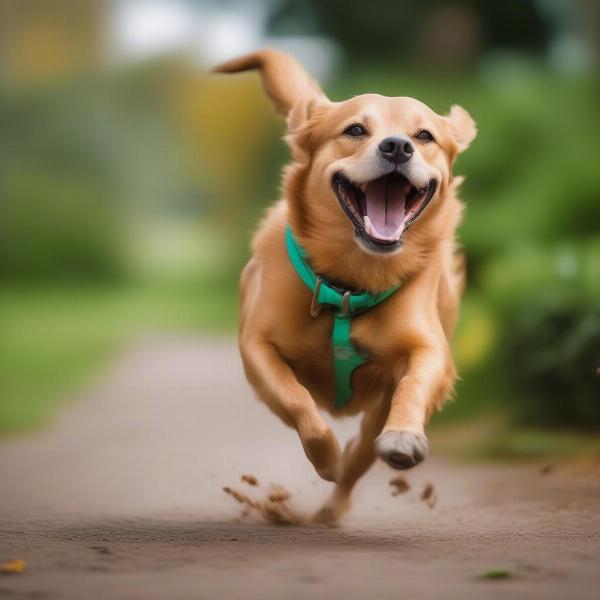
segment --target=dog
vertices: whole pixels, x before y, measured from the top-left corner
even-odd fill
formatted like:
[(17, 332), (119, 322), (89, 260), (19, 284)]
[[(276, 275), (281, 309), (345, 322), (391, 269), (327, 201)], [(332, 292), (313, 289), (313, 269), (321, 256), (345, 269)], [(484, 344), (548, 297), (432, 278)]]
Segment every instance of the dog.
[[(342, 102), (332, 102), (293, 56), (268, 48), (219, 65), (213, 71), (226, 74), (258, 69), (265, 92), (287, 121), (286, 139), (294, 161), (283, 170), (283, 197), (269, 210), (252, 242), (252, 256), (243, 270), (240, 281), (239, 346), (246, 376), (257, 395), (285, 424), (296, 429), (305, 453), (320, 477), (335, 484), (332, 494), (314, 518), (320, 522), (333, 522), (348, 510), (352, 488), (378, 457), (395, 469), (408, 469), (420, 463), (429, 453), (424, 428), (431, 414), (451, 396), (457, 376), (449, 344), (456, 322), (465, 279), (465, 264), (454, 237), (463, 209), (456, 192), (463, 178), (452, 176), (453, 161), (476, 137), (476, 125), (465, 109), (454, 105), (444, 117), (414, 98), (363, 94)], [(338, 417), (363, 413), (359, 432), (343, 450), (318, 409)]]

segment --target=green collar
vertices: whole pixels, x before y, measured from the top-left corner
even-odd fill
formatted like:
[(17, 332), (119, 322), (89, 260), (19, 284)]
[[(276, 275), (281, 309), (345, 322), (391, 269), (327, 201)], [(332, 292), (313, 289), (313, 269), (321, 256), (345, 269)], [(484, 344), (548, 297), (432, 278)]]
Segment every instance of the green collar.
[(350, 401), (352, 394), (350, 380), (353, 371), (367, 360), (354, 347), (350, 339), (350, 330), (352, 317), (377, 305), (389, 297), (398, 290), (400, 286), (394, 286), (381, 293), (373, 294), (368, 292), (356, 293), (341, 289), (331, 284), (313, 271), (307, 261), (307, 253), (298, 243), (288, 225), (286, 231), (286, 245), (289, 258), (302, 281), (306, 284), (313, 294), (310, 312), (312, 317), (316, 318), (319, 314), (323, 305), (332, 307), (335, 316), (332, 337), (332, 341), (336, 390), (335, 404), (337, 408), (343, 407)]
[(322, 305), (329, 305), (334, 307), (335, 312), (340, 312), (341, 316), (352, 316), (375, 306), (382, 302), (398, 290), (400, 286), (394, 286), (383, 292), (376, 294), (367, 292), (355, 293), (337, 288), (315, 273), (307, 262), (307, 253), (298, 243), (289, 226), (286, 228), (286, 243), (288, 255), (294, 267), (302, 280), (313, 293), (313, 305), (311, 309), (312, 316), (317, 316), (313, 310)]

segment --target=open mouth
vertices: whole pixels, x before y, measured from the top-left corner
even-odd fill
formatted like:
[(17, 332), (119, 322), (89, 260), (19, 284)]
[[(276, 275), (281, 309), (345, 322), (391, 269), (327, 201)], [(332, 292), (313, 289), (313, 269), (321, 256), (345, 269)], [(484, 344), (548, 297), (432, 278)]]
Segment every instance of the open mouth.
[(402, 245), (402, 235), (419, 216), (429, 203), (436, 189), (436, 181), (432, 178), (425, 187), (417, 188), (403, 175), (394, 172), (360, 185), (353, 183), (342, 173), (338, 172), (333, 176), (332, 185), (342, 208), (355, 227), (357, 236), (370, 248), (379, 251), (391, 251)]

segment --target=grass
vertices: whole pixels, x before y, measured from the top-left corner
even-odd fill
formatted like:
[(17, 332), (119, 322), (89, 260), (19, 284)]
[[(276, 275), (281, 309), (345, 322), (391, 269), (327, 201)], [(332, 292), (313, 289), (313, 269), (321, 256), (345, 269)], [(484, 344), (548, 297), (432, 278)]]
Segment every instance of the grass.
[(145, 331), (181, 331), (198, 330), (215, 332), (234, 329), (236, 320), (234, 291), (217, 285), (205, 286), (169, 282), (165, 283), (89, 286), (4, 287), (0, 293), (0, 377), (2, 384), (0, 403), (0, 433), (27, 429), (44, 423), (60, 404), (97, 373), (134, 337)]
[(462, 418), (442, 419), (434, 419), (427, 431), (437, 453), (463, 461), (503, 461), (537, 463), (551, 463), (574, 460), (584, 462), (597, 463), (600, 458), (600, 440), (596, 434), (570, 430), (525, 427), (512, 421), (506, 407), (495, 406), (486, 410), (479, 410), (469, 417), (463, 414)]
[(493, 581), (507, 580), (512, 578), (513, 576), (511, 572), (507, 570), (501, 569), (494, 569), (484, 573), (480, 575), (480, 579), (488, 580)]
[(538, 429), (511, 427), (507, 427), (503, 430), (499, 430), (480, 444), (476, 450), (479, 457), (484, 459), (507, 460), (525, 460), (529, 461), (542, 460), (559, 460), (577, 457), (600, 457), (600, 441), (597, 434), (587, 434), (577, 431), (566, 431), (547, 429)]

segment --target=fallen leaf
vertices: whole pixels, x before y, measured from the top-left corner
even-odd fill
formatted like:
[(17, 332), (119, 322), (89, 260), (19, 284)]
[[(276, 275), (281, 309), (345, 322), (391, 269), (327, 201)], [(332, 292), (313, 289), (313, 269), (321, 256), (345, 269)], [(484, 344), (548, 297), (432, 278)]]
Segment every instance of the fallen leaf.
[(8, 575), (13, 574), (18, 574), (23, 572), (25, 568), (25, 561), (20, 559), (16, 559), (0, 564), (0, 573)]
[(482, 579), (499, 581), (497, 580), (506, 580), (511, 578), (512, 574), (510, 571), (502, 569), (494, 569), (484, 573), (479, 577)]

